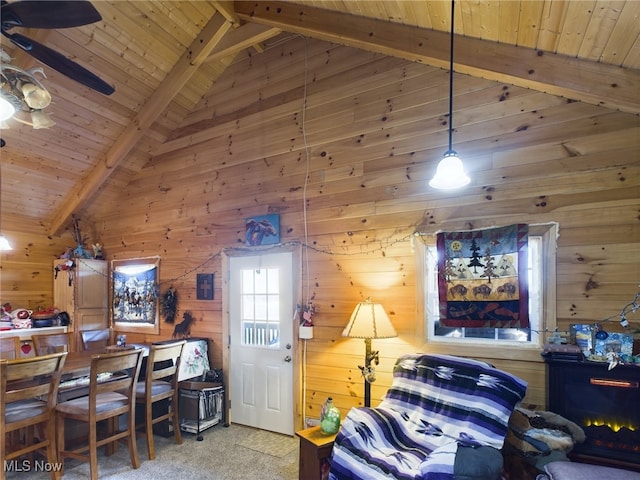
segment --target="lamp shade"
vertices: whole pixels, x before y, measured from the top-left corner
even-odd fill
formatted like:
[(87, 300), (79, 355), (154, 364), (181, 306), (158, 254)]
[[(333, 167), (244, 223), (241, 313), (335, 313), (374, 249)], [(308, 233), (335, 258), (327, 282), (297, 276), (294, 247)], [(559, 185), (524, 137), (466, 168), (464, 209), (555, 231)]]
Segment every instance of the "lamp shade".
[(0, 251), (8, 251), (12, 250), (12, 248), (6, 237), (4, 235), (0, 234)]
[(389, 318), (382, 305), (378, 303), (373, 303), (367, 299), (367, 301), (358, 303), (355, 308), (351, 316), (348, 324), (342, 332), (342, 336), (353, 338), (372, 339), (389, 338), (396, 337), (397, 334)]
[(465, 186), (470, 182), (470, 179), (464, 170), (463, 163), (454, 151), (448, 151), (438, 165), (435, 176), (433, 178), (429, 183), (432, 188), (441, 189), (453, 189)]
[(15, 114), (16, 110), (15, 106), (14, 106), (13, 102), (9, 101), (5, 96), (0, 94), (0, 121), (4, 121), (9, 119)]

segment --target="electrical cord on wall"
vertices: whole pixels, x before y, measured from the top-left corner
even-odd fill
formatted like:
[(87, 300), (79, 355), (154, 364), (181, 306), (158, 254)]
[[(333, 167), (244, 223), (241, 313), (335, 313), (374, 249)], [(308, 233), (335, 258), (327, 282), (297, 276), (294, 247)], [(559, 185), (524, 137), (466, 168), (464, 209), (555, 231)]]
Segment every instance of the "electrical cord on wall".
[[(299, 36), (303, 39), (304, 45), (304, 79), (301, 127), (306, 163), (305, 174), (302, 197), (303, 207), (304, 244), (302, 255), (303, 253), (304, 270), (307, 274), (307, 278), (304, 305), (308, 305), (310, 300), (310, 284), (311, 280), (309, 271), (308, 240), (307, 209), (307, 191), (310, 167), (310, 157), (306, 134), (306, 121), (307, 89), (308, 57), (306, 36)], [(307, 369), (307, 340), (303, 339), (303, 346), (302, 371), (302, 397), (303, 419), (306, 427), (306, 387), (307, 377), (306, 373)]]

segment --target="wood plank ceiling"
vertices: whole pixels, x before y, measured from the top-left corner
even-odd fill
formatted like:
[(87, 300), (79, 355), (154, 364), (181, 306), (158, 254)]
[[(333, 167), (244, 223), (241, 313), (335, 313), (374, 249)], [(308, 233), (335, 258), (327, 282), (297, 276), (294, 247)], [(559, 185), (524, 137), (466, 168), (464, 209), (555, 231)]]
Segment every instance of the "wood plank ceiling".
[[(31, 225), (40, 225), (52, 236), (67, 228), (73, 215), (90, 214), (108, 206), (108, 198), (114, 198), (156, 153), (166, 152), (165, 144), (194, 134), (216, 115), (215, 100), (206, 95), (237, 55), (256, 55), (296, 34), (448, 69), (450, 19), (450, 2), (441, 0), (409, 1), (339, 1), (255, 2), (138, 0), (93, 2), (104, 19), (97, 23), (72, 29), (20, 31), (88, 68), (115, 87), (115, 93), (107, 97), (85, 88), (44, 65), (47, 77), (43, 82), (54, 98), (47, 110), (56, 123), (53, 128), (36, 130), (12, 120), (3, 125), (1, 134), (7, 145), (0, 151), (2, 166), (2, 226), (25, 231)], [(492, 2), (456, 1), (456, 72), (508, 83), (636, 114), (640, 113), (640, 1), (497, 0)], [(2, 48), (13, 58), (12, 63), (26, 69), (39, 65), (32, 57), (17, 49), (2, 36)], [(187, 118), (192, 111), (206, 111), (209, 118)], [(101, 204), (94, 202), (99, 191)]]

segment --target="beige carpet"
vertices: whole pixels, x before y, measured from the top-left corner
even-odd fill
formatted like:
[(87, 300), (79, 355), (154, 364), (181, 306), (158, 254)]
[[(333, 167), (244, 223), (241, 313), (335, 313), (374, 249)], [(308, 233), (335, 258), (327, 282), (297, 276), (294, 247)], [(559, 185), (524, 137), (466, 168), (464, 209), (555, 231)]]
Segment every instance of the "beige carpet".
[[(146, 443), (142, 437), (137, 440), (141, 464), (138, 470), (131, 469), (127, 446), (121, 444), (116, 455), (106, 457), (101, 449), (99, 456), (99, 480), (298, 480), (299, 445), (297, 437), (289, 437), (232, 423), (228, 428), (218, 425), (202, 432), (203, 441), (197, 441), (192, 434), (183, 434), (184, 441), (183, 445), (176, 445), (173, 438), (155, 436), (156, 460), (148, 461)], [(72, 460), (66, 460), (64, 480), (90, 480), (88, 464)], [(50, 480), (48, 472), (32, 468), (31, 471), (8, 471), (7, 480)], [(270, 454), (260, 452), (255, 449), (257, 445), (270, 450)]]
[(294, 437), (262, 430), (258, 430), (247, 437), (236, 443), (243, 447), (276, 457), (280, 458), (284, 457), (299, 447), (298, 437)]

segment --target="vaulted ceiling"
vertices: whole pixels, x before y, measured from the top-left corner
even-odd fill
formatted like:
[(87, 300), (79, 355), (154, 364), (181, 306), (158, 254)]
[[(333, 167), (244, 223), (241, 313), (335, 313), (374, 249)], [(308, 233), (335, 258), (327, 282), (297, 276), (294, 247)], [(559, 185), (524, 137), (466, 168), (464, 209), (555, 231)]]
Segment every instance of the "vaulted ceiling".
[[(80, 27), (54, 30), (15, 29), (88, 68), (116, 89), (110, 97), (95, 92), (44, 66), (47, 78), (42, 80), (54, 99), (47, 110), (56, 123), (53, 128), (37, 130), (10, 119), (0, 132), (7, 145), (0, 151), (2, 182), (2, 226), (24, 230), (36, 223), (54, 236), (69, 226), (72, 216), (92, 211), (97, 192), (111, 191), (116, 196), (154, 155), (163, 151), (163, 145), (194, 133), (207, 122), (216, 120), (215, 99), (206, 94), (236, 59), (258, 55), (296, 34), (448, 69), (452, 5), (446, 0), (374, 1), (343, 0), (282, 2), (272, 1), (94, 1), (103, 21)], [(635, 114), (640, 114), (640, 1), (617, 1), (499, 0), (493, 1), (461, 0), (456, 3), (455, 32), (455, 71), (511, 84)], [(42, 65), (2, 37), (2, 48), (13, 58), (12, 63), (24, 69)], [(191, 112), (207, 110), (210, 118), (190, 117)]]

